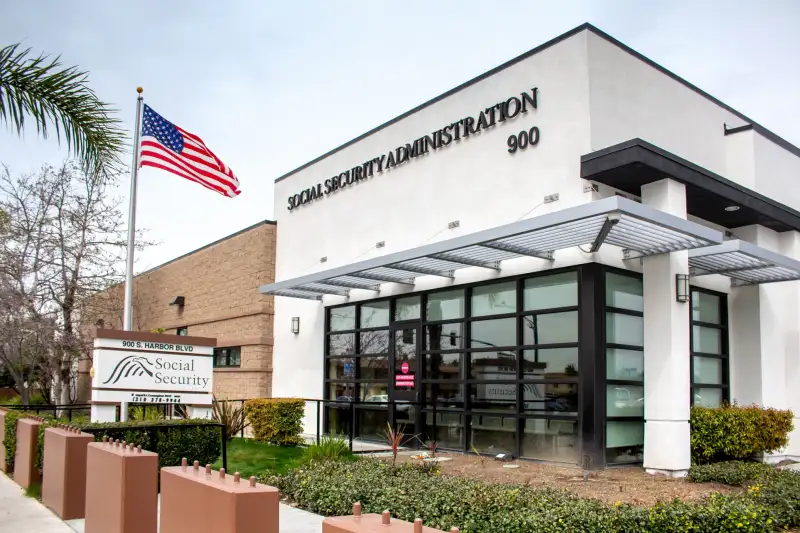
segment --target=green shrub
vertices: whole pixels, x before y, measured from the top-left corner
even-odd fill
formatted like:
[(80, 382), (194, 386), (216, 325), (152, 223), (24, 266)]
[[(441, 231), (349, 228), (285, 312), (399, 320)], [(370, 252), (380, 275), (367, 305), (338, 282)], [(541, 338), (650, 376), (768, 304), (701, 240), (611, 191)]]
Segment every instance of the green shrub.
[(162, 410), (159, 406), (134, 406), (130, 408), (129, 415), (129, 420), (140, 421), (159, 421), (164, 419), (164, 414)]
[(304, 459), (308, 461), (321, 461), (340, 460), (348, 458), (353, 455), (349, 447), (348, 441), (340, 438), (326, 436), (322, 436), (318, 443), (311, 444), (305, 450), (304, 455)]
[(3, 444), (5, 449), (6, 461), (6, 467), (8, 472), (13, 471), (14, 466), (17, 440), (16, 436), (17, 422), (20, 418), (26, 418), (32, 416), (38, 416), (44, 419), (45, 423), (41, 424), (38, 429), (37, 456), (36, 455), (35, 465), (39, 470), (43, 470), (44, 436), (44, 431), (54, 419), (51, 416), (42, 414), (38, 415), (30, 412), (15, 410), (8, 410), (5, 414), (4, 421), (5, 423)]
[(254, 399), (245, 401), (245, 413), (252, 429), (254, 438), (259, 441), (284, 446), (295, 446), (303, 443), (302, 432), (302, 418), (304, 414), (305, 403), (302, 399), (290, 398), (274, 398), (270, 399)]
[(408, 522), (421, 517), (426, 526), (444, 530), (456, 525), (463, 533), (584, 532), (622, 532), (626, 533), (691, 531), (697, 533), (746, 531), (755, 532), (769, 532), (775, 529), (774, 513), (766, 506), (766, 500), (747, 496), (714, 495), (700, 503), (668, 502), (645, 508), (622, 505), (609, 506), (595, 500), (581, 499), (567, 491), (548, 489), (534, 489), (525, 485), (493, 484), (480, 481), (440, 475), (439, 471), (409, 464), (394, 467), (380, 461), (361, 459), (354, 462), (311, 463), (280, 476), (262, 476), (262, 481), (275, 485), (303, 508), (326, 515), (351, 515), (353, 502), (360, 501), (364, 512), (377, 513), (387, 509), (395, 516)]
[[(29, 397), (29, 401), (27, 405), (31, 405), (35, 406), (42, 405), (47, 405), (48, 403), (42, 394), (38, 393), (34, 393)], [(22, 401), (21, 396), (17, 395), (3, 402), (4, 405), (8, 405), (17, 406), (22, 405)]]
[(773, 467), (764, 463), (735, 461), (722, 462), (702, 465), (693, 465), (690, 469), (688, 475), (688, 480), (694, 482), (714, 482), (737, 486), (742, 486), (751, 481), (761, 480), (765, 478), (775, 471)]
[(788, 437), (793, 428), (793, 413), (789, 410), (780, 410), (755, 406), (726, 405), (718, 408), (692, 407), (690, 417), (692, 462), (696, 464), (716, 462), (734, 459), (749, 459), (760, 453), (770, 453), (784, 448), (788, 443)]
[[(102, 441), (103, 436), (135, 445), (158, 454), (159, 467), (180, 465), (182, 457), (186, 457), (190, 463), (197, 459), (201, 464), (210, 464), (216, 461), (221, 451), (221, 430), (213, 421), (201, 419), (141, 421), (84, 424), (79, 426), (82, 430), (94, 434), (96, 441)], [(199, 427), (182, 427), (187, 425)]]

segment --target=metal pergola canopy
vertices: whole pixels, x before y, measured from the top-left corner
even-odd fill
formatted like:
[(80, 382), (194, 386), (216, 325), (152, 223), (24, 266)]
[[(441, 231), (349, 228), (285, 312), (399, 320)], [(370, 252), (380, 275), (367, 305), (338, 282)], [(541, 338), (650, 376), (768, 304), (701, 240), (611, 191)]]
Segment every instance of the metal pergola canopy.
[(689, 251), (689, 263), (691, 276), (699, 276), (713, 274), (718, 274), (731, 277), (735, 285), (755, 284), (795, 280), (800, 279), (800, 262), (785, 256), (741, 240), (731, 240), (714, 246)]
[(723, 237), (720, 232), (622, 197), (612, 197), (442, 241), (263, 286), (259, 289), (263, 294), (320, 300), (324, 294), (347, 295), (350, 289), (379, 291), (381, 282), (414, 285), (416, 277), (427, 275), (453, 278), (456, 270), (472, 267), (500, 270), (501, 261), (527, 256), (552, 261), (554, 251), (579, 246), (588, 246), (591, 252), (597, 251), (604, 242), (645, 256), (697, 248), (722, 243)]

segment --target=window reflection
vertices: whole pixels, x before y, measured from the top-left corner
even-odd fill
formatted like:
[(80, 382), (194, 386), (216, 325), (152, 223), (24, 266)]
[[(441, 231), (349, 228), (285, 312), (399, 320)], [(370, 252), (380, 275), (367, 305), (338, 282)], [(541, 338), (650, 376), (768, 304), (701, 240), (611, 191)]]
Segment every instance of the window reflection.
[(486, 383), (484, 384), (472, 384), (468, 385), (470, 392), (470, 399), (473, 410), (486, 410), (515, 411), (516, 407), (517, 385), (512, 383)]
[(428, 404), (434, 404), (446, 408), (464, 408), (463, 385), (455, 383), (436, 383), (425, 385), (425, 399)]
[(462, 346), (464, 323), (446, 323), (426, 326), (425, 331), (426, 350), (448, 350), (460, 348)]
[(375, 354), (388, 353), (389, 343), (389, 330), (378, 330), (374, 331), (360, 332), (360, 353), (365, 354)]
[(554, 275), (538, 277), (525, 280), (524, 285), (524, 310), (536, 310), (561, 307), (578, 306), (577, 272), (572, 271)]
[(521, 457), (550, 461), (567, 462), (574, 462), (578, 461), (579, 438), (577, 421), (561, 420), (526, 419), (524, 421)]
[(421, 305), (419, 296), (414, 296), (397, 299), (395, 303), (395, 314), (394, 319), (397, 321), (420, 319), (420, 313)]
[(429, 294), (427, 299), (426, 310), (426, 320), (431, 321), (458, 319), (464, 317), (464, 290), (453, 290), (442, 292)]
[(355, 329), (355, 306), (348, 306), (335, 308), (329, 310), (329, 323), (330, 331), (350, 330)]
[(390, 301), (386, 300), (386, 301), (367, 303), (361, 305), (360, 322), (360, 328), (366, 328), (388, 326), (389, 324), (389, 317)]
[(509, 281), (490, 285), (474, 287), (472, 291), (472, 315), (473, 317), (516, 312), (517, 308), (516, 301), (516, 281)]
[(522, 385), (523, 401), (523, 410), (530, 413), (551, 414), (569, 416), (577, 415), (578, 409), (578, 383), (528, 383)]
[(523, 321), (523, 344), (528, 345), (566, 343), (578, 342), (578, 316), (577, 312), (567, 312), (565, 313), (553, 313), (522, 317)]
[(471, 323), (470, 346), (474, 348), (486, 348), (508, 346), (514, 346), (517, 344), (516, 339), (516, 329), (517, 319), (513, 318), (475, 321)]
[(375, 383), (360, 383), (359, 387), (360, 391), (360, 402), (382, 404), (385, 408), (389, 400), (388, 393), (388, 382), (377, 382)]
[(462, 379), (461, 370), (463, 356), (460, 354), (425, 354), (425, 361), (426, 368), (425, 379), (448, 379), (453, 380)]
[(478, 415), (472, 415), (470, 419), (471, 441), (474, 448), (481, 452), (485, 452), (493, 454), (502, 453), (513, 453), (516, 449), (517, 421), (515, 418)]
[(353, 358), (334, 358), (328, 360), (328, 378), (333, 379), (344, 379), (351, 380), (355, 378), (355, 366)]
[(523, 375), (524, 379), (575, 379), (578, 375), (578, 347), (573, 348), (558, 348), (527, 350), (523, 351)]
[(355, 334), (351, 333), (346, 334), (335, 334), (329, 336), (329, 355), (333, 356), (340, 355), (349, 355), (355, 353)]
[(475, 352), (470, 355), (470, 375), (471, 379), (482, 380), (503, 380), (516, 379), (516, 352), (512, 351), (500, 351), (496, 352)]
[(388, 380), (389, 376), (389, 363), (388, 356), (373, 356), (367, 357), (363, 356), (358, 358), (359, 360), (359, 369), (361, 379), (373, 380)]

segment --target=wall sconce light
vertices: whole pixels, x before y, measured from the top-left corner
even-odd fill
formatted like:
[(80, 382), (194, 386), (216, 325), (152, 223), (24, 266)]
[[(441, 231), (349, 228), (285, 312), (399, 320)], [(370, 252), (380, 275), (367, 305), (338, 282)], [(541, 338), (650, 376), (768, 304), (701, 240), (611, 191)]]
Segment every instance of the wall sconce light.
[(292, 317), (291, 322), (291, 330), (293, 334), (299, 334), (299, 328), (300, 318), (298, 317)]
[(176, 305), (180, 307), (183, 307), (185, 303), (185, 297), (183, 296), (176, 296), (170, 303), (169, 305)]
[(689, 278), (690, 278), (688, 274), (676, 274), (676, 301), (682, 303), (689, 302), (690, 298), (690, 287)]

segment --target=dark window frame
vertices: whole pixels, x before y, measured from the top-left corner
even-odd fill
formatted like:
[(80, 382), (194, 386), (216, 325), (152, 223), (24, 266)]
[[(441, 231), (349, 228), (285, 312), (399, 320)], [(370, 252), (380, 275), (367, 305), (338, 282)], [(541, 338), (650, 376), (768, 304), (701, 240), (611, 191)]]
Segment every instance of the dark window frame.
[[(224, 347), (214, 348), (213, 361), (213, 368), (241, 368), (241, 346), (233, 346), (231, 347)], [(217, 359), (221, 352), (226, 352), (225, 355), (226, 363), (223, 365), (217, 365)], [(234, 350), (238, 351), (238, 364), (230, 364), (233, 349)]]
[(185, 327), (177, 327), (176, 330), (176, 335), (181, 336), (188, 336), (188, 326), (183, 326)]
[[(689, 321), (690, 335), (689, 345), (690, 349), (690, 405), (694, 407), (695, 389), (722, 389), (721, 404), (726, 404), (730, 402), (730, 374), (728, 294), (692, 285), (690, 289)], [(694, 320), (692, 310), (692, 300), (695, 292), (703, 293), (719, 297), (719, 309), (720, 323), (718, 324)], [(721, 384), (696, 383), (694, 379), (694, 362), (695, 356), (719, 359), (721, 360)], [(714, 354), (694, 351), (694, 325), (712, 329), (720, 330), (720, 354)]]

